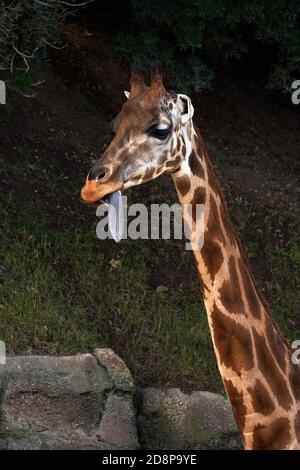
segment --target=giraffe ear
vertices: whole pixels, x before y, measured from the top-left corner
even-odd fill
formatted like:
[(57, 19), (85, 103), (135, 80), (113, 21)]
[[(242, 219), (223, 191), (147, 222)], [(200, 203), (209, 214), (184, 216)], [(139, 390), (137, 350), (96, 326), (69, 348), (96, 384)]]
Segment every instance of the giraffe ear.
[(177, 96), (177, 104), (179, 109), (181, 113), (181, 116), (182, 124), (186, 124), (192, 118), (194, 114), (194, 109), (190, 99), (187, 95), (179, 94)]
[(127, 99), (129, 99), (130, 93), (130, 92), (125, 90), (124, 93)]

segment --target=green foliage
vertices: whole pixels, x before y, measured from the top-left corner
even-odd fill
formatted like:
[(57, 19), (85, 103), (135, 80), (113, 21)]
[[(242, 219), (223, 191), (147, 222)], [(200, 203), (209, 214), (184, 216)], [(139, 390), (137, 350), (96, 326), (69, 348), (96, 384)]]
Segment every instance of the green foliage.
[(43, 1), (35, 0), (0, 0), (0, 71), (10, 87), (16, 91), (24, 94), (33, 87), (33, 83), (28, 72), (32, 67), (38, 66), (45, 62), (46, 56), (46, 50), (48, 46), (53, 47), (59, 41), (59, 28), (62, 22), (71, 11), (64, 3), (59, 0), (47, 0)]
[(25, 71), (22, 71), (18, 74), (14, 74), (14, 76), (9, 78), (9, 82), (11, 89), (19, 93), (24, 94), (28, 94), (29, 90), (34, 87), (34, 82), (32, 78), (29, 73)]
[(299, 272), (300, 274), (300, 257), (299, 240), (295, 239), (290, 242), (285, 248), (278, 248), (271, 253), (274, 259), (274, 267), (273, 282), (271, 282), (269, 288), (272, 295), (275, 299), (273, 313), (275, 318), (279, 325), (281, 330), (285, 335), (289, 335), (292, 340), (298, 339), (300, 326), (299, 319), (300, 281)]
[(262, 55), (261, 60), (269, 65), (269, 87), (284, 90), (290, 90), (292, 78), (300, 73), (300, 34), (297, 20), (300, 10), (300, 3), (296, 0), (276, 0), (271, 2), (267, 0), (248, 0), (241, 3), (231, 0), (165, 0), (131, 0), (131, 11), (127, 21), (123, 22), (123, 27), (116, 38), (116, 48), (123, 58), (146, 65), (154, 59), (160, 59), (171, 72), (176, 86), (181, 87), (186, 86), (198, 89), (208, 87), (220, 65), (230, 65), (232, 61), (244, 57), (246, 53), (253, 54), (260, 49)]

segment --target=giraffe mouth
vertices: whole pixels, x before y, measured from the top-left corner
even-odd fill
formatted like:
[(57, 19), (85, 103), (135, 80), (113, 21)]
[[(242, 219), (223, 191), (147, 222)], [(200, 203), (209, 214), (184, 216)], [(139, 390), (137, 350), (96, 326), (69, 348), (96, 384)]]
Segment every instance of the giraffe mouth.
[(100, 202), (107, 208), (108, 212), (108, 227), (113, 239), (117, 242), (121, 241), (124, 231), (124, 207), (121, 190), (115, 191), (103, 197)]
[(103, 197), (98, 201), (100, 204), (102, 203), (106, 205), (111, 204), (113, 204), (113, 206), (116, 199), (117, 197), (118, 199), (118, 193), (122, 194), (121, 193), (121, 191), (115, 191), (111, 193), (106, 195)]
[(99, 184), (97, 180), (89, 180), (87, 179), (85, 184), (81, 191), (81, 197), (84, 203), (89, 204), (98, 205), (102, 203), (100, 202), (108, 203), (113, 196), (114, 193), (123, 189), (123, 184), (117, 183), (113, 183)]
[(107, 184), (103, 185), (99, 184), (94, 180), (86, 180), (85, 186), (82, 188), (81, 195), (82, 200), (87, 204), (91, 204), (97, 207), (103, 205), (106, 207), (108, 215), (108, 225), (109, 231), (113, 239), (117, 242), (121, 241), (124, 231), (124, 207), (121, 190), (124, 186), (120, 184)]

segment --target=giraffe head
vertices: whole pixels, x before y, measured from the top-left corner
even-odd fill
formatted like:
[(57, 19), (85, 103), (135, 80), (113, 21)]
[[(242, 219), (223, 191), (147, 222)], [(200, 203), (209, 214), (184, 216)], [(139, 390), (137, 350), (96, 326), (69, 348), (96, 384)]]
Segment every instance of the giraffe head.
[(102, 156), (89, 171), (85, 184), (80, 194), (85, 203), (95, 203), (115, 192), (149, 181), (166, 172), (174, 172), (181, 164), (186, 152), (186, 148), (183, 137), (184, 132), (189, 128), (191, 119), (193, 115), (193, 108), (190, 98), (185, 95), (168, 92), (164, 88), (161, 75), (158, 69), (153, 69), (151, 73), (151, 85), (147, 86), (144, 82), (143, 74), (138, 71), (132, 72), (130, 93), (125, 91), (127, 100), (114, 122), (115, 135)]

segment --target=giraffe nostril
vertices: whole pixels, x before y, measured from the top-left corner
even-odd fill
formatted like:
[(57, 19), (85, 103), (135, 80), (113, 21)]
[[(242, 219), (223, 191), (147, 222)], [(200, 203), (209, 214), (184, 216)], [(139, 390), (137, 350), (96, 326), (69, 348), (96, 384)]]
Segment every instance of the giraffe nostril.
[(104, 168), (98, 169), (100, 168), (92, 168), (89, 173), (87, 177), (88, 180), (96, 180), (98, 181), (104, 179), (108, 173), (108, 170)]
[(105, 177), (106, 173), (105, 171), (101, 171), (96, 177), (97, 180), (99, 180)]

